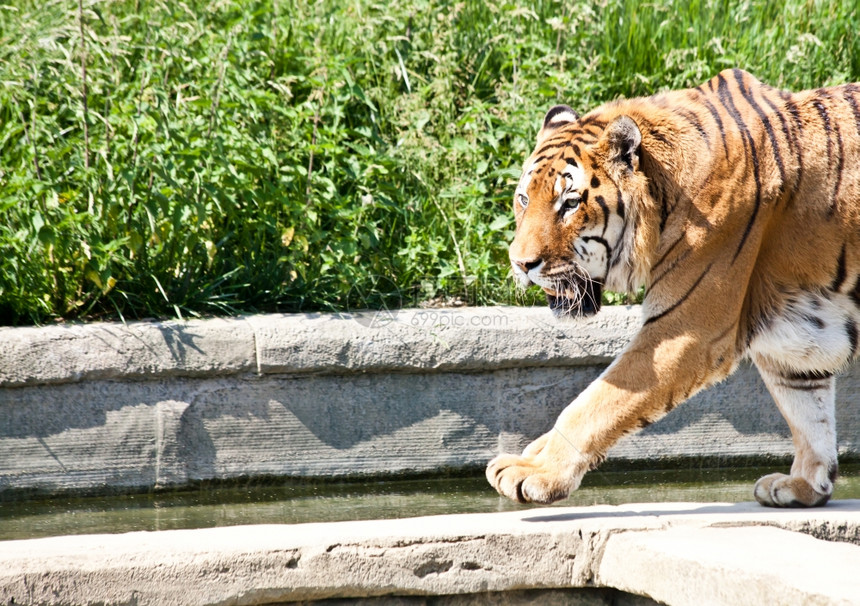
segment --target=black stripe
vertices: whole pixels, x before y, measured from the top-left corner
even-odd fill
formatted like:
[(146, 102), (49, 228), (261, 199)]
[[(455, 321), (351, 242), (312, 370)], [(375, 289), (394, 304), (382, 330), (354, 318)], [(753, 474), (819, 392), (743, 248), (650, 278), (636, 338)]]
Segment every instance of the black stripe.
[(623, 221), (625, 218), (625, 204), (623, 200), (623, 196), (621, 191), (619, 188), (617, 191), (617, 198), (616, 202), (617, 204), (616, 213)]
[[(609, 216), (610, 212), (605, 200), (601, 195), (595, 196), (595, 200), (600, 207), (603, 213), (604, 220), (604, 224), (602, 232), (602, 236), (606, 236), (605, 235), (608, 225)], [(585, 198), (587, 193), (587, 189), (583, 194), (583, 201)]]
[(638, 120), (639, 124), (644, 127), (645, 132), (655, 139), (666, 145), (669, 145), (669, 142), (663, 134), (658, 130), (654, 124), (645, 118), (639, 116)]
[(652, 129), (648, 132), (652, 137), (656, 139), (665, 145), (670, 145), (668, 139), (661, 133), (657, 129)]
[(849, 294), (855, 305), (856, 306), (860, 306), (860, 276), (858, 276), (857, 280), (852, 290)]
[(687, 121), (699, 134), (705, 141), (706, 145), (710, 148), (710, 137), (695, 113), (682, 108), (676, 108), (675, 113)]
[(652, 199), (660, 205), (661, 218), (658, 231), (663, 232), (670, 212), (668, 201), (664, 193), (662, 181), (658, 179), (650, 179), (647, 185)]
[(669, 398), (664, 406), (664, 412), (668, 414), (670, 412), (674, 409), (677, 405), (674, 398), (674, 394), (672, 394)]
[(565, 131), (557, 135), (555, 135), (543, 142), (543, 146), (534, 152), (534, 155), (544, 155), (547, 151), (555, 149), (557, 151), (552, 156), (558, 155), (558, 152), (572, 144), (570, 133)]
[(825, 389), (829, 389), (829, 384), (811, 383), (797, 383), (779, 382), (776, 386), (799, 391), (815, 391)]
[[(799, 108), (793, 100), (785, 97), (781, 94), (786, 106), (786, 109), (791, 117), (797, 131), (802, 133), (803, 129), (803, 122), (801, 117)], [(798, 141), (799, 137), (796, 136), (793, 138)]]
[(651, 268), (652, 273), (661, 265), (665, 262), (666, 258), (673, 252), (676, 246), (685, 240), (687, 234), (682, 233), (672, 244), (666, 251), (663, 256), (654, 263)]
[[(578, 114), (573, 110), (569, 107), (565, 105), (559, 105), (550, 109), (546, 115), (543, 123), (544, 129), (548, 126), (556, 116), (565, 112), (570, 112), (574, 117), (574, 121), (578, 118)], [(566, 124), (573, 121), (567, 120), (559, 124)]]
[(786, 110), (791, 118), (794, 125), (793, 133), (793, 146), (796, 151), (798, 163), (798, 172), (796, 180), (796, 189), (798, 189), (803, 177), (804, 168), (803, 155), (803, 147), (799, 142), (803, 132), (803, 122), (798, 108), (794, 101), (780, 94), (785, 102)]
[(774, 158), (777, 164), (781, 178), (780, 191), (784, 192), (786, 177), (786, 173), (779, 148), (779, 145), (772, 126), (767, 116), (755, 100), (752, 91), (744, 87), (741, 70), (735, 69), (733, 72), (741, 93), (744, 98), (756, 113), (763, 124), (773, 149)]
[(556, 150), (556, 155), (563, 146), (564, 139), (560, 140), (554, 139), (549, 142), (545, 143), (542, 147), (535, 152), (538, 157), (543, 156), (550, 150)]
[(710, 270), (713, 264), (709, 264), (704, 271), (683, 296), (673, 304), (658, 314), (647, 319), (643, 325), (647, 325), (657, 321), (663, 318), (676, 309), (686, 301), (692, 293), (698, 286)]
[(837, 193), (841, 186), (842, 170), (844, 164), (842, 140), (838, 124), (832, 125), (827, 108), (822, 100), (831, 98), (828, 92), (822, 88), (817, 91), (821, 98), (815, 100), (813, 104), (822, 119), (827, 140), (827, 150), (828, 166), (832, 163), (833, 145), (831, 136), (834, 132), (834, 125), (839, 154), (839, 162), (837, 168), (837, 176), (833, 191), (831, 192), (830, 203), (829, 216), (834, 216), (838, 203)]
[(831, 482), (835, 482), (838, 477), (838, 462), (832, 462), (828, 470), (828, 478)]
[(604, 238), (596, 236), (585, 236), (581, 238), (582, 241), (587, 242), (594, 241), (599, 243), (604, 246), (607, 250), (607, 256), (611, 252), (611, 248), (608, 242)]
[(738, 127), (744, 139), (745, 147), (749, 147), (749, 152), (753, 165), (753, 174), (756, 188), (754, 209), (743, 233), (737, 249), (733, 257), (732, 263), (736, 261), (742, 250), (756, 220), (761, 204), (761, 184), (757, 150), (747, 127), (733, 102), (731, 93), (728, 88), (728, 83), (722, 75), (718, 75), (719, 83), (719, 99)]
[(594, 241), (600, 244), (605, 247), (606, 251), (606, 262), (605, 273), (606, 275), (602, 278), (605, 280), (610, 268), (610, 264), (612, 255), (612, 249), (608, 242), (604, 238), (595, 236), (586, 236), (581, 238), (583, 242), (589, 242)]
[(827, 149), (828, 165), (832, 157), (832, 152), (831, 127), (829, 114), (820, 99), (817, 99), (812, 103), (818, 112), (822, 120), (827, 140)]
[[(625, 240), (621, 236), (616, 244), (616, 248), (612, 252), (612, 258), (610, 259), (609, 266), (610, 269), (615, 267), (622, 260), (625, 249)], [(622, 227), (622, 235), (626, 231), (627, 227), (626, 222)]]
[(843, 244), (840, 255), (837, 262), (836, 274), (830, 287), (830, 290), (837, 292), (844, 282), (846, 277), (846, 246)]
[(599, 120), (596, 115), (590, 115), (582, 118), (579, 122), (583, 127), (589, 125), (593, 125), (601, 129), (606, 127), (607, 123), (606, 121)]
[(711, 114), (715, 121), (721, 137), (724, 149), (726, 159), (728, 160), (729, 156), (727, 141), (723, 123), (715, 106), (707, 99), (703, 97), (702, 101)]
[(762, 97), (780, 121), (782, 128), (788, 147), (795, 150), (796, 158), (798, 165), (798, 172), (793, 181), (792, 188), (796, 193), (799, 187), (803, 171), (803, 163), (802, 146), (796, 144), (796, 140), (792, 135), (790, 127), (784, 116), (783, 111), (768, 97), (763, 95)]
[(809, 314), (803, 314), (802, 319), (811, 325), (815, 328), (819, 330), (823, 330), (826, 326), (825, 322), (819, 317)]
[[(669, 264), (668, 268), (661, 274), (652, 280), (648, 288), (654, 288), (656, 284), (670, 273), (677, 265), (685, 260), (692, 252), (692, 248), (685, 251)], [(652, 273), (653, 275), (653, 268)]]
[(805, 382), (820, 381), (832, 378), (835, 373), (824, 370), (808, 370), (806, 371), (787, 371), (781, 374), (783, 378), (789, 381), (803, 381)]
[(849, 341), (851, 352), (851, 358), (855, 355), (857, 351), (858, 339), (858, 329), (856, 323), (850, 319), (845, 322), (845, 328)]
[(843, 88), (843, 96), (846, 101), (851, 107), (854, 118), (858, 136), (860, 136), (860, 107), (858, 107), (858, 103), (853, 94), (860, 92), (855, 85), (848, 85)]
[(838, 209), (839, 205), (839, 192), (841, 188), (841, 184), (842, 180), (844, 163), (844, 151), (841, 130), (836, 124), (835, 131), (837, 140), (838, 154), (839, 158), (836, 171), (837, 176), (832, 195), (832, 202), (830, 210), (830, 216), (834, 215)]

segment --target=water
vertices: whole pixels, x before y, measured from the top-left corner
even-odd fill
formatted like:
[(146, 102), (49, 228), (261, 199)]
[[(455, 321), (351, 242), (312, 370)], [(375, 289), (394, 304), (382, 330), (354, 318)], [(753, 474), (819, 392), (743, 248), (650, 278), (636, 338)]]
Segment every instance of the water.
[[(0, 540), (34, 538), (70, 534), (114, 533), (254, 524), (284, 524), (371, 519), (386, 519), (439, 514), (507, 511), (528, 508), (499, 497), (488, 485), (483, 477), (467, 478), (351, 483), (293, 484), (207, 489), (192, 491), (103, 498), (58, 499), (34, 502), (0, 503)], [(752, 500), (752, 487), (756, 478), (774, 469), (705, 469), (678, 471), (594, 472), (587, 475), (582, 487), (556, 506), (568, 506), (641, 502), (739, 502)], [(834, 499), (860, 498), (860, 464), (842, 466)]]

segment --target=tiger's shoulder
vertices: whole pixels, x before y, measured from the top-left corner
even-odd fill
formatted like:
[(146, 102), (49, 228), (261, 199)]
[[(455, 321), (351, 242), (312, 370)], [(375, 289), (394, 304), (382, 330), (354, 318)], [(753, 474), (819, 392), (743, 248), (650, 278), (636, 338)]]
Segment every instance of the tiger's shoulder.
[(683, 188), (695, 190), (700, 187), (705, 176), (712, 182), (731, 181), (735, 189), (746, 183), (753, 204), (786, 203), (802, 199), (808, 210), (834, 214), (860, 203), (856, 174), (860, 171), (860, 82), (793, 92), (768, 85), (742, 69), (727, 69), (694, 88), (671, 91), (649, 97), (613, 102), (598, 108), (586, 117), (602, 116), (605, 122), (625, 113), (633, 118), (642, 132), (643, 149), (655, 159), (672, 170)]

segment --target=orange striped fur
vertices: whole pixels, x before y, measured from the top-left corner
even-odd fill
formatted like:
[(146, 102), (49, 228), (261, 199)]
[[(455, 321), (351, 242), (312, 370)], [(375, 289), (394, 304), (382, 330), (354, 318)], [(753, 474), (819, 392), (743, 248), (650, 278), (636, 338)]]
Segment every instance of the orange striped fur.
[(765, 85), (743, 70), (728, 70), (696, 88), (606, 104), (581, 117), (564, 105), (549, 110), (515, 194), (516, 235), (510, 247), (511, 268), (522, 285), (540, 285), (558, 316), (598, 312), (601, 288), (631, 292), (645, 286), (643, 327), (613, 364), (563, 411), (554, 428), (517, 455), (503, 454), (489, 463), (486, 476), (499, 492), (519, 501), (546, 503), (566, 497), (621, 437), (654, 422), (695, 393), (727, 377), (745, 356), (755, 363), (791, 429), (796, 451), (791, 473), (767, 475), (756, 484), (753, 495), (763, 504), (774, 506), (816, 506), (830, 499), (837, 470), (835, 427), (835, 375), (857, 355), (860, 324), (860, 84), (789, 93)]

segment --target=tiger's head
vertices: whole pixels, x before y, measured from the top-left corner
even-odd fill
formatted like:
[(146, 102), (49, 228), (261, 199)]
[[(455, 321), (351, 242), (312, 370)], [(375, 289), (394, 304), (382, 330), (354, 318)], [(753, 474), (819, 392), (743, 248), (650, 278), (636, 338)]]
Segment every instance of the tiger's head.
[(590, 315), (600, 310), (602, 288), (632, 293), (645, 283), (650, 267), (653, 231), (642, 227), (643, 212), (653, 205), (644, 175), (640, 170), (642, 136), (636, 122), (629, 116), (611, 112), (593, 113), (581, 118), (568, 106), (556, 106), (547, 113), (539, 133), (535, 150), (526, 162), (514, 198), (516, 233), (508, 251), (516, 280), (524, 287), (534, 284), (544, 289), (550, 307), (557, 316)]

